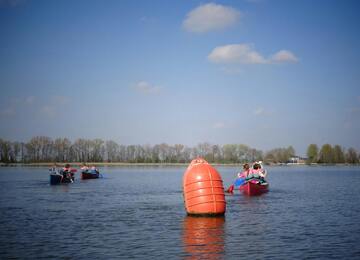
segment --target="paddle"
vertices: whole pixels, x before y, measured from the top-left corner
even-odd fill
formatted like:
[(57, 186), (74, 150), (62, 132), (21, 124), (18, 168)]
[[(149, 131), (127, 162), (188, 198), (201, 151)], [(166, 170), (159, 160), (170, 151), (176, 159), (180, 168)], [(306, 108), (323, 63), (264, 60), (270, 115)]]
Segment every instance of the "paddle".
[(228, 186), (230, 187), (226, 190), (224, 191), (228, 193), (233, 193), (234, 188), (234, 184), (230, 185), (232, 186)]
[(234, 185), (237, 187), (242, 186), (240, 185), (244, 184), (245, 180), (245, 178), (238, 178), (237, 180), (236, 178)]
[(226, 192), (231, 193), (233, 193), (234, 188), (237, 187), (242, 186), (240, 185), (244, 184), (245, 180), (245, 178), (237, 178), (234, 183), (234, 184), (231, 185), (226, 191)]

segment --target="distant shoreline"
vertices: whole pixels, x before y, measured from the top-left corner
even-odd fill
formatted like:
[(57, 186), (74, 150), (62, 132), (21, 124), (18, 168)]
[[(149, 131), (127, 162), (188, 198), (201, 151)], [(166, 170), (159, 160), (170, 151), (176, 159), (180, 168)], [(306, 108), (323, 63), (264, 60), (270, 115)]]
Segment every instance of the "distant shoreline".
[[(191, 163), (132, 163), (110, 162), (95, 162), (93, 163), (85, 163), (89, 166), (104, 167), (146, 167), (150, 166), (159, 167), (177, 167), (179, 166), (186, 167)], [(299, 166), (308, 166), (312, 167), (321, 166), (359, 166), (360, 164), (349, 164), (345, 163), (341, 164), (324, 164), (314, 163), (308, 164), (302, 163), (298, 164), (294, 163), (279, 163), (275, 164), (264, 164), (267, 166), (282, 166), (286, 167)], [(52, 162), (44, 162), (40, 163), (0, 163), (0, 167), (50, 167), (55, 164)], [(243, 163), (211, 163), (211, 165), (216, 166), (242, 167)], [(76, 162), (72, 163), (68, 163), (73, 167), (80, 167), (84, 163)], [(56, 163), (58, 167), (62, 167), (67, 163)]]

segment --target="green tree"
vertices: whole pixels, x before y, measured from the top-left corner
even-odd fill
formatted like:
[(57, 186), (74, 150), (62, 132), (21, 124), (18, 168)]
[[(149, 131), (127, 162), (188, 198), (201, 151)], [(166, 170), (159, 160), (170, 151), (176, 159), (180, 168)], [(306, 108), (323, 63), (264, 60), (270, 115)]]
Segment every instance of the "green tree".
[(359, 162), (359, 160), (357, 152), (354, 148), (349, 148), (346, 154), (346, 162), (352, 164), (360, 163)]
[(321, 149), (320, 151), (319, 158), (319, 162), (322, 163), (334, 163), (334, 151), (331, 145), (329, 144), (324, 144)]
[(291, 157), (295, 155), (295, 151), (293, 147), (291, 146), (287, 147), (289, 148), (276, 148), (271, 150), (266, 153), (264, 158), (265, 162), (270, 163), (285, 163), (289, 161)]
[(293, 146), (289, 146), (286, 150), (286, 155), (288, 158), (289, 159), (290, 157), (294, 157), (296, 155), (295, 148), (294, 150)]
[(334, 162), (337, 163), (345, 163), (345, 157), (344, 152), (340, 145), (335, 145), (333, 149), (334, 153)]
[(226, 163), (233, 163), (237, 161), (237, 153), (236, 155), (237, 146), (234, 144), (226, 144), (223, 146), (223, 150), (224, 160)]
[(307, 162), (309, 163), (313, 163), (317, 162), (318, 158), (318, 146), (315, 144), (310, 144), (307, 149), (307, 158), (308, 156)]
[(0, 139), (0, 161), (5, 163), (14, 162), (12, 161), (11, 150), (11, 143), (8, 141)]

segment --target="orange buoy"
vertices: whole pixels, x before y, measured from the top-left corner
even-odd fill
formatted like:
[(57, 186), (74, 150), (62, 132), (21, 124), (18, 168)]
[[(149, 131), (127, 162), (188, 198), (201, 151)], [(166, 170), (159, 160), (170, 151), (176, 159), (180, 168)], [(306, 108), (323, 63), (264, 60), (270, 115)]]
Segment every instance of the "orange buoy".
[(226, 210), (226, 204), (223, 183), (221, 176), (207, 161), (201, 158), (197, 158), (192, 161), (184, 174), (183, 181), (183, 190), (185, 206), (186, 210), (189, 215), (223, 215)]

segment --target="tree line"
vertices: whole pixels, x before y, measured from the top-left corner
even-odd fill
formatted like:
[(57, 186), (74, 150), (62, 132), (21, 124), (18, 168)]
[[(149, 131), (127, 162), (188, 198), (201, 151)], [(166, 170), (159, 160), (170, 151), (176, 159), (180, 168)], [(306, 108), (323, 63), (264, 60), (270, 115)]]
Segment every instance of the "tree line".
[(338, 145), (325, 144), (320, 148), (315, 144), (310, 144), (307, 149), (307, 163), (337, 164), (345, 163), (352, 164), (358, 164), (360, 161), (360, 155), (355, 148), (350, 148), (346, 149)]
[[(137, 163), (189, 163), (193, 158), (202, 157), (211, 163), (239, 163), (259, 161), (261, 160), (267, 163), (286, 163), (290, 161), (290, 158), (296, 155), (295, 149), (291, 146), (284, 148), (276, 148), (266, 152), (252, 148), (244, 144), (227, 144), (223, 145), (211, 144), (206, 142), (200, 143), (193, 147), (189, 147), (181, 144), (177, 144), (171, 145), (164, 143), (153, 145), (128, 145), (120, 144), (112, 140), (92, 139), (79, 138), (72, 142), (67, 138), (59, 138), (53, 139), (46, 136), (36, 136), (25, 142), (11, 141), (0, 139), (0, 162), (5, 163), (30, 163), (53, 162), (94, 162)], [(310, 144), (308, 150), (308, 163), (359, 163), (359, 156), (356, 150), (351, 148), (346, 151), (339, 146), (324, 145), (319, 151), (316, 145)]]

